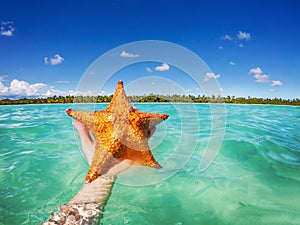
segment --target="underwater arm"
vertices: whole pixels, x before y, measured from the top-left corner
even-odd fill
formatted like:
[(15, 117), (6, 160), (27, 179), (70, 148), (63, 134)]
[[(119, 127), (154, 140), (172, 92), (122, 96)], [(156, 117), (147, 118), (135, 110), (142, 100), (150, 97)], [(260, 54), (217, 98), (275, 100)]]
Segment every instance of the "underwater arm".
[(52, 213), (48, 221), (41, 223), (44, 225), (53, 225), (55, 224), (62, 225), (66, 224), (95, 225), (99, 224), (104, 206), (105, 206), (106, 202), (110, 195), (116, 176), (121, 172), (125, 170), (130, 166), (130, 160), (126, 160), (115, 165), (105, 174), (99, 177), (95, 180), (93, 182), (84, 184), (82, 188), (70, 201), (63, 205), (59, 207), (59, 211)]
[[(52, 212), (48, 221), (41, 223), (44, 225), (52, 225), (56, 224), (60, 225), (67, 224), (85, 224), (94, 225), (99, 224), (101, 217), (103, 209), (109, 196), (113, 186), (116, 176), (120, 173), (125, 170), (130, 166), (131, 162), (130, 160), (125, 160), (121, 162), (117, 161), (111, 162), (111, 166), (104, 175), (100, 176), (95, 180), (93, 182), (84, 184), (78, 193), (68, 202), (62, 206), (58, 207), (59, 211), (57, 212)], [(82, 148), (85, 155), (87, 159), (89, 164), (91, 164), (91, 159), (94, 153), (95, 144), (88, 131), (86, 127), (81, 123), (77, 121), (74, 121), (73, 124), (77, 130), (80, 136), (82, 144)]]

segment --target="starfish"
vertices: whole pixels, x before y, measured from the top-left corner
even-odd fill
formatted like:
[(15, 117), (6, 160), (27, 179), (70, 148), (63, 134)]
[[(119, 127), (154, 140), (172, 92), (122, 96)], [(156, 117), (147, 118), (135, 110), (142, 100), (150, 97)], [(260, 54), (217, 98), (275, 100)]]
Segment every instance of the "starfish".
[(70, 116), (84, 124), (91, 132), (95, 138), (96, 146), (93, 159), (85, 180), (85, 184), (91, 182), (103, 174), (108, 163), (114, 158), (121, 161), (128, 159), (141, 165), (156, 168), (163, 168), (155, 160), (150, 150), (148, 143), (151, 131), (159, 123), (168, 118), (169, 114), (163, 114), (142, 112), (138, 111), (136, 107), (132, 107), (125, 93), (122, 81), (119, 81), (117, 85), (116, 90), (108, 107), (104, 110), (92, 112), (68, 109), (65, 112)]

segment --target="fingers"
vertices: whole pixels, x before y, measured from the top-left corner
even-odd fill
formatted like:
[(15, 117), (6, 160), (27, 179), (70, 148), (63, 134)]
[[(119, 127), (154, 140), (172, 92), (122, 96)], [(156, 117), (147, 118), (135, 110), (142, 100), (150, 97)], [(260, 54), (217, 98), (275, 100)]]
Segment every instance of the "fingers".
[(95, 147), (95, 143), (92, 138), (89, 132), (89, 131), (85, 125), (76, 120), (74, 120), (73, 123), (73, 125), (77, 130), (79, 134), (81, 141), (82, 145), (82, 149), (85, 156), (89, 164), (91, 164), (94, 154)]
[[(156, 127), (154, 127), (151, 131), (150, 129), (150, 134), (149, 138), (153, 135), (156, 130)], [(135, 106), (134, 106), (131, 108), (135, 111), (138, 111), (138, 108)]]
[(76, 120), (74, 120), (72, 124), (73, 124), (73, 125), (77, 130), (79, 133), (81, 138), (82, 138), (86, 141), (90, 142), (94, 142), (93, 141), (86, 126), (80, 122)]
[(149, 138), (152, 137), (152, 136), (156, 130), (156, 127), (155, 127), (150, 131), (150, 135)]

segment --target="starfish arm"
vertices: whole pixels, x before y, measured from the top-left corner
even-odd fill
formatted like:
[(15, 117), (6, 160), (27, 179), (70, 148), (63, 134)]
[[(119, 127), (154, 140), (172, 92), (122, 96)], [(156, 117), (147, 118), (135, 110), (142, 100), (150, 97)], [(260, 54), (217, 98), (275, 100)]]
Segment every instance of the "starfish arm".
[(107, 164), (111, 163), (111, 159), (115, 153), (119, 151), (120, 147), (120, 142), (116, 139), (115, 139), (110, 135), (105, 137), (99, 138), (97, 142), (96, 143), (96, 147), (95, 152), (90, 168), (86, 177), (86, 182), (90, 183), (90, 182), (94, 180), (99, 176), (100, 176), (108, 169), (110, 165)]
[(95, 117), (94, 116), (95, 112), (84, 111), (78, 110), (67, 109), (66, 112), (68, 115), (82, 123), (90, 130), (94, 130), (95, 121)]
[(144, 135), (143, 133), (144, 138), (146, 138), (150, 137), (151, 132), (150, 131), (157, 125), (162, 122), (162, 121), (167, 119), (169, 115), (168, 114), (148, 113), (135, 111), (131, 111), (128, 117), (131, 125), (130, 129), (137, 129), (144, 130)]
[(135, 112), (136, 114), (140, 119), (143, 123), (148, 123), (146, 122), (150, 123), (150, 122), (155, 126), (160, 123), (164, 120), (165, 120), (170, 116), (167, 114), (152, 113), (144, 112), (137, 111)]
[(109, 153), (111, 152), (106, 151), (106, 149), (98, 142), (97, 144), (96, 142), (96, 147), (94, 156), (88, 172), (85, 181), (85, 183), (89, 183), (96, 179), (96, 178), (102, 174), (102, 172), (106, 166), (106, 164), (112, 156), (113, 155)]
[(122, 81), (119, 81), (116, 88), (115, 92), (111, 101), (109, 105), (106, 109), (107, 111), (112, 112), (119, 112), (117, 111), (125, 112), (130, 110), (131, 106), (130, 102), (125, 93)]
[(164, 114), (150, 113), (142, 113), (145, 114), (151, 114), (148, 116), (150, 117), (146, 116), (148, 122), (149, 120), (149, 129), (151, 130), (157, 125), (168, 118), (169, 116), (168, 114)]
[(120, 151), (115, 154), (114, 155), (115, 158), (121, 161), (126, 160), (126, 159), (130, 160), (134, 163), (137, 163), (144, 166), (147, 166), (159, 169), (163, 167), (154, 159), (154, 157), (149, 149), (148, 145), (147, 148), (143, 150), (136, 150), (129, 148), (125, 146), (123, 146), (121, 147), (122, 151)]
[(104, 111), (97, 111), (93, 112), (77, 110), (67, 109), (66, 112), (68, 115), (82, 123), (95, 135), (96, 131), (100, 129), (101, 130), (103, 126), (107, 123), (112, 121), (113, 120), (112, 116), (110, 116)]

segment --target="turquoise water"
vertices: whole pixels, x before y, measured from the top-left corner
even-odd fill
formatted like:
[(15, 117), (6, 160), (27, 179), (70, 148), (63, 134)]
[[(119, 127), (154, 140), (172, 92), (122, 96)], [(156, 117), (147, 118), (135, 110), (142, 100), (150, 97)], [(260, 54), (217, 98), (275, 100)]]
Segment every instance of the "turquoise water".
[[(200, 170), (200, 165), (203, 159), (211, 149), (207, 149), (210, 139), (214, 134), (210, 121), (217, 116), (211, 114), (210, 106), (206, 104), (193, 105), (181, 104), (141, 104), (137, 107), (142, 111), (152, 111), (171, 114), (169, 119), (160, 125), (150, 141), (154, 156), (165, 167), (161, 170), (135, 167), (127, 171), (118, 178), (105, 209), (101, 224), (221, 224), (276, 224), (300, 224), (300, 107), (255, 105), (226, 105), (226, 120), (225, 135), (217, 156), (206, 170)], [(1, 106), (0, 111), (0, 224), (36, 224), (48, 218), (50, 212), (56, 210), (58, 206), (65, 203), (80, 189), (88, 168), (87, 164), (80, 152), (80, 141), (71, 124), (72, 120), (65, 113), (65, 108), (91, 108), (104, 109), (106, 105), (35, 105)]]

